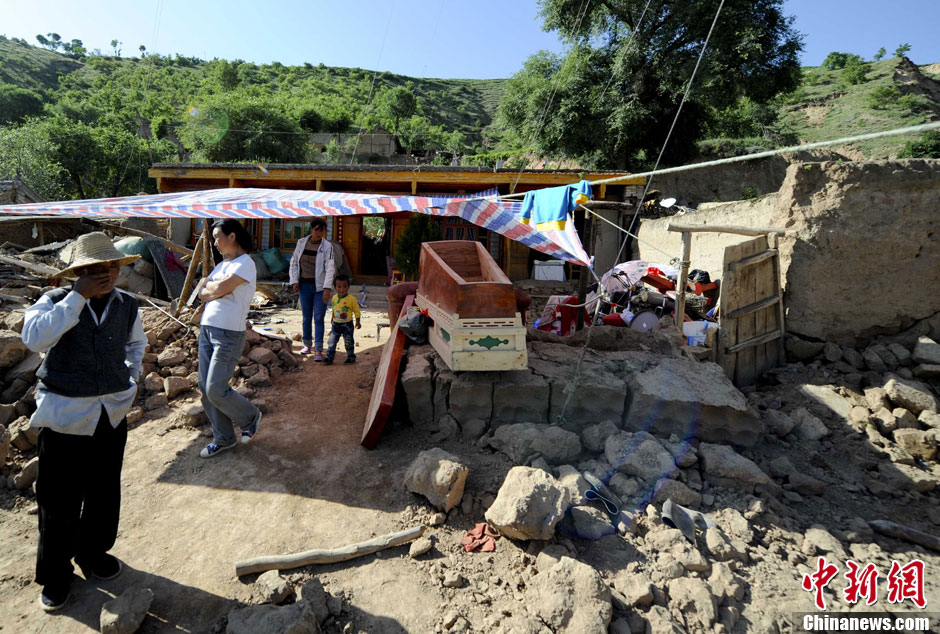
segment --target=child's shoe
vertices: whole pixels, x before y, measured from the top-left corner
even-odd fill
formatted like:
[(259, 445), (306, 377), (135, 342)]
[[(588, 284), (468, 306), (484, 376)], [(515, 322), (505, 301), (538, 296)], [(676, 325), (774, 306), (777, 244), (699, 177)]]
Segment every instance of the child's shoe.
[(356, 359), (355, 357), (347, 357), (344, 362), (344, 364), (351, 364), (355, 363)]
[(331, 357), (324, 357), (321, 362), (325, 365), (331, 365), (333, 362), (333, 358)]
[(229, 445), (219, 445), (213, 442), (207, 445), (200, 453), (200, 457), (205, 458), (212, 457), (223, 451), (234, 448), (237, 443), (233, 443)]
[(324, 357), (322, 353), (323, 352), (317, 351), (314, 356), (314, 361), (317, 362), (322, 362), (324, 361)]
[(299, 354), (303, 355), (307, 355), (310, 354), (311, 350), (310, 350), (309, 346), (304, 346), (300, 349)]
[(241, 443), (245, 444), (249, 443), (254, 436), (256, 434), (262, 418), (262, 414), (259, 409), (257, 417), (252, 424), (242, 429), (241, 436)]

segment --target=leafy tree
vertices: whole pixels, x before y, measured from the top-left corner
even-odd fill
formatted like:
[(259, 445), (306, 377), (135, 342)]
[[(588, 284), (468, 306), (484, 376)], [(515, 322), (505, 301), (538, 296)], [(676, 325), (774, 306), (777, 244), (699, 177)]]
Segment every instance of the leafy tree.
[(326, 163), (332, 165), (340, 163), (342, 161), (344, 154), (344, 150), (341, 144), (335, 139), (331, 139), (327, 145), (323, 153), (323, 157)]
[(397, 86), (383, 94), (383, 102), (384, 108), (393, 121), (392, 131), (397, 134), (399, 129), (399, 123), (402, 118), (410, 117), (415, 111), (417, 103), (414, 93), (408, 88), (404, 86)]
[(899, 45), (895, 52), (895, 57), (900, 58), (906, 56), (911, 49), (911, 46), (908, 42), (903, 44)]
[(87, 50), (80, 39), (72, 39), (70, 43), (65, 43), (63, 47), (66, 53), (71, 57), (77, 59), (81, 59), (87, 52)]
[(0, 179), (9, 180), (18, 177), (45, 200), (61, 200), (66, 197), (61, 182), (63, 170), (56, 160), (57, 149), (54, 144), (39, 130), (35, 120), (17, 127), (0, 127)]
[(317, 110), (313, 109), (307, 109), (300, 116), (299, 121), (301, 128), (311, 133), (318, 133), (323, 127), (324, 123), (323, 119)]
[(62, 41), (61, 36), (57, 33), (48, 33), (49, 43), (51, 50), (57, 50), (64, 45)]
[[(582, 20), (578, 13), (584, 3), (574, 0), (543, 0), (541, 13), (546, 30), (558, 30), (570, 46), (563, 57), (543, 52), (529, 58), (523, 69), (509, 81), (500, 105), (500, 120), (527, 144), (534, 143), (542, 154), (576, 156), (598, 166), (622, 168), (646, 165), (659, 153), (720, 1), (678, 2), (651, 0), (645, 19), (638, 24), (646, 0), (611, 0), (590, 4)], [(763, 104), (779, 93), (789, 92), (799, 84), (801, 37), (793, 28), (793, 19), (782, 15), (782, 0), (726, 0), (691, 92), (663, 158), (670, 164), (690, 158), (710, 112), (734, 105), (742, 96)]]
[(874, 61), (879, 61), (884, 58), (886, 54), (886, 50), (885, 47), (880, 47), (873, 57)]
[(0, 125), (6, 125), (18, 123), (27, 117), (41, 114), (43, 107), (42, 97), (34, 91), (24, 89), (8, 84), (0, 83)]
[(397, 241), (394, 258), (396, 266), (410, 279), (416, 279), (418, 273), (421, 243), (440, 240), (442, 235), (441, 229), (437, 221), (430, 216), (423, 214), (412, 214), (408, 224)]
[(121, 56), (121, 44), (123, 43), (116, 39), (112, 39), (110, 43), (114, 52), (114, 56), (119, 57)]
[(40, 45), (51, 50), (55, 50), (52, 44), (46, 37), (41, 34), (38, 34), (35, 36)]
[(824, 60), (822, 66), (830, 70), (842, 69), (850, 65), (859, 64), (863, 63), (864, 61), (859, 55), (850, 53), (834, 52), (830, 52)]
[(763, 135), (766, 129), (776, 121), (778, 113), (774, 103), (758, 104), (745, 97), (740, 100), (737, 104), (714, 112), (710, 118), (708, 133), (711, 137), (727, 137), (732, 138), (753, 137)]
[(895, 85), (883, 85), (875, 88), (869, 95), (867, 99), (868, 105), (873, 109), (884, 109), (898, 100), (902, 96), (900, 91)]
[(859, 56), (854, 56), (855, 59), (849, 59), (840, 74), (842, 80), (849, 84), (855, 85), (868, 81), (867, 74), (870, 69), (870, 64), (863, 62)]
[(296, 121), (287, 115), (282, 108), (267, 99), (256, 97), (238, 91), (209, 98), (195, 110), (194, 115), (188, 117), (181, 134), (183, 142), (200, 154), (204, 159), (213, 162), (264, 161), (279, 163), (301, 163), (306, 161), (308, 153), (307, 138)]
[(936, 130), (925, 132), (919, 140), (911, 142), (907, 142), (898, 155), (898, 158), (927, 158), (940, 159), (940, 131)]

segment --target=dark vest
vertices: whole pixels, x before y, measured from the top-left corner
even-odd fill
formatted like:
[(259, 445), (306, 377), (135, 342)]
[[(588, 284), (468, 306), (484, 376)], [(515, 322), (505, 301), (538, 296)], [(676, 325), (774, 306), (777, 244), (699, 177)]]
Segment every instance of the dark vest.
[[(138, 301), (133, 297), (123, 293), (121, 299), (113, 298), (105, 320), (97, 326), (91, 313), (92, 309), (87, 305), (82, 309), (78, 324), (64, 334), (48, 352), (36, 375), (41, 380), (43, 389), (65, 396), (76, 397), (97, 396), (126, 390), (130, 385), (130, 370), (126, 365), (126, 346), (138, 313)], [(65, 298), (71, 289), (57, 289), (46, 293), (55, 304)]]

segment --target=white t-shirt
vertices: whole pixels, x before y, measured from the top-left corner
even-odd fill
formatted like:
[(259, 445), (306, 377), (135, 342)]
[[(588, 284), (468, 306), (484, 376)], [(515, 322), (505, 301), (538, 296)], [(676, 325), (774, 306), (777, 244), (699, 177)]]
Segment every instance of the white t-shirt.
[(230, 293), (222, 297), (208, 302), (205, 307), (200, 324), (236, 331), (245, 331), (247, 314), (256, 288), (256, 266), (249, 255), (244, 254), (232, 260), (224, 260), (215, 267), (209, 277), (209, 281), (217, 281), (233, 274), (245, 280), (245, 283), (240, 284)]

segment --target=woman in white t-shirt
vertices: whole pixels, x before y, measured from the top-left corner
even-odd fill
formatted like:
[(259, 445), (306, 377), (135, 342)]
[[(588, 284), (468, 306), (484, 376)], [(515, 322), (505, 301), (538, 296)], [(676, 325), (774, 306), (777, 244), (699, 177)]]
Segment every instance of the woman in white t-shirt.
[(214, 222), (212, 232), (215, 246), (224, 258), (212, 271), (198, 296), (205, 303), (199, 341), (199, 387), (202, 393), (202, 403), (213, 430), (213, 441), (199, 453), (203, 457), (211, 457), (238, 444), (233, 425), (241, 427), (241, 443), (248, 443), (256, 433), (261, 419), (261, 411), (228, 385), (242, 352), (246, 336), (246, 318), (256, 286), (256, 266), (248, 254), (252, 249), (252, 238), (240, 222), (234, 219)]

